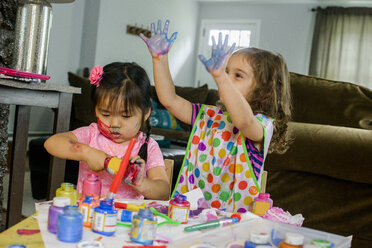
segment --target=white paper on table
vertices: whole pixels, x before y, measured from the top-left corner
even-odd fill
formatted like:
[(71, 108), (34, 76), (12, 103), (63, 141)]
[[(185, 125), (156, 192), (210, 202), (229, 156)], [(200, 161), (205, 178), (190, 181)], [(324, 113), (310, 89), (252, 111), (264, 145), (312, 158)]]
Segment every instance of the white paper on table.
[(184, 194), (187, 198), (187, 202), (188, 200), (190, 203), (190, 210), (196, 210), (198, 207), (198, 201), (200, 198), (204, 198), (204, 195), (200, 188), (197, 188)]

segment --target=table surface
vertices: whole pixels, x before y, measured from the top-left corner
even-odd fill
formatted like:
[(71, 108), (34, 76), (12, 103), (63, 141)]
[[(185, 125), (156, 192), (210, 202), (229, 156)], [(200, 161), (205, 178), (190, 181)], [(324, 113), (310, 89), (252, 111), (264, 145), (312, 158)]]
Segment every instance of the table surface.
[(28, 247), (26, 248), (43, 248), (45, 247), (43, 242), (41, 233), (40, 232), (35, 234), (29, 235), (21, 235), (17, 233), (18, 228), (19, 229), (39, 229), (38, 219), (34, 218), (35, 215), (32, 215), (17, 224), (6, 230), (1, 233), (0, 234), (0, 247), (6, 247), (12, 244), (22, 244), (26, 246)]

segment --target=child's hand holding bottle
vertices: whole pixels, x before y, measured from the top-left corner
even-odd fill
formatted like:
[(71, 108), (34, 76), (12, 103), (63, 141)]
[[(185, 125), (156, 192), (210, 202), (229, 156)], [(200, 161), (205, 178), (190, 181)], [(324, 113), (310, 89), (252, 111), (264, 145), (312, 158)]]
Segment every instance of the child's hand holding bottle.
[(146, 43), (149, 50), (153, 58), (158, 58), (160, 54), (161, 55), (167, 54), (172, 44), (176, 38), (178, 33), (177, 32), (173, 33), (170, 39), (167, 38), (168, 34), (168, 30), (170, 21), (166, 20), (163, 31), (161, 30), (162, 24), (161, 20), (158, 20), (157, 30), (155, 30), (155, 24), (151, 22), (151, 38), (147, 38), (144, 34), (140, 33), (140, 36), (145, 43)]

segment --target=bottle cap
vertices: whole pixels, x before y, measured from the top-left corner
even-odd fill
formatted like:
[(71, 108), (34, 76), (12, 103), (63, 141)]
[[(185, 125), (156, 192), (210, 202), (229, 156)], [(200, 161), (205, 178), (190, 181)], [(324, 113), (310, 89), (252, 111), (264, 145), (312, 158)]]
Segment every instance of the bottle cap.
[(286, 233), (285, 236), (284, 242), (288, 244), (295, 245), (303, 245), (304, 241), (304, 236), (300, 234), (296, 233)]
[(70, 205), (71, 203), (71, 199), (67, 197), (54, 197), (53, 200), (53, 206), (59, 207), (63, 207), (67, 205)]
[(259, 193), (258, 197), (262, 199), (266, 199), (270, 198), (270, 194), (268, 193)]
[(61, 186), (62, 189), (66, 191), (70, 191), (74, 190), (74, 185), (70, 183), (62, 183)]
[(311, 243), (312, 244), (317, 246), (321, 248), (330, 248), (332, 246), (331, 242), (327, 241), (328, 240), (314, 239), (316, 240), (312, 240)]
[(268, 233), (263, 232), (259, 233), (253, 233), (255, 232), (251, 233), (250, 237), (250, 241), (253, 243), (258, 244), (267, 244), (269, 241), (270, 237)]
[(92, 181), (97, 181), (98, 180), (98, 176), (95, 174), (93, 173), (89, 173), (91, 174), (88, 174), (87, 180)]

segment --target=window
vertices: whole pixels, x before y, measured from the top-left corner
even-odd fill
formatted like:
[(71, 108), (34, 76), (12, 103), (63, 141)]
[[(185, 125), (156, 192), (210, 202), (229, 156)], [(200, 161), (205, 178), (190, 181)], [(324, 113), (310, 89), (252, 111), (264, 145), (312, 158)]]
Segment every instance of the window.
[[(216, 37), (215, 38), (216, 42), (218, 42), (218, 37), (220, 31), (224, 38), (227, 33), (229, 36), (228, 46), (231, 46), (235, 41), (236, 45), (236, 49), (248, 47), (258, 47), (259, 39), (259, 35), (260, 21), (258, 20), (202, 20), (201, 25), (201, 30), (199, 40), (199, 47), (198, 54), (204, 55), (207, 59), (210, 58), (211, 53), (212, 41), (212, 36)], [(205, 69), (204, 65), (200, 61), (196, 61), (196, 66), (195, 81), (197, 87), (202, 85), (207, 84), (210, 89), (217, 89), (216, 85), (211, 76)]]

